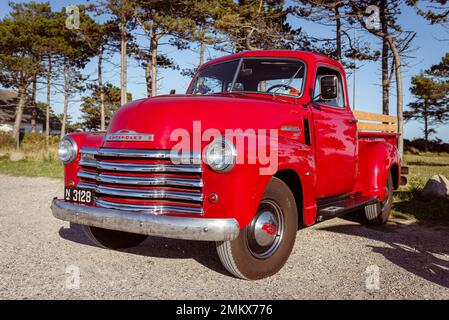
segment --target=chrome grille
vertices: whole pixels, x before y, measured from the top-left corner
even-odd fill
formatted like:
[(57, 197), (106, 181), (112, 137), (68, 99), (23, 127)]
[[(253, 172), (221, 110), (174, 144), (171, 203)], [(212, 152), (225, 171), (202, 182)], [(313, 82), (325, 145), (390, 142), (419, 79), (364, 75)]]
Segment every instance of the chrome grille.
[(201, 161), (199, 153), (174, 154), (168, 150), (105, 149), (81, 148), (81, 159), (79, 163), (81, 167), (78, 173), (79, 182), (78, 187), (94, 190), (95, 200), (95, 205), (107, 208), (155, 214), (183, 213), (188, 214), (202, 214), (203, 195), (202, 191), (203, 183), (201, 175)]

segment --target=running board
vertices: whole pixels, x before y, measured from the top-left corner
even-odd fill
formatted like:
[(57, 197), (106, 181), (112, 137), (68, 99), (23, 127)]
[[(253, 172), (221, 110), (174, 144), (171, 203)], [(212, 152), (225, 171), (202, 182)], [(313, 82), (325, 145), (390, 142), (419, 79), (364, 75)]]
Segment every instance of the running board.
[(318, 200), (317, 203), (317, 222), (326, 220), (343, 215), (352, 211), (362, 209), (368, 206), (372, 206), (373, 208), (377, 208), (379, 201), (378, 197), (363, 196), (359, 193), (350, 195), (337, 197), (332, 202), (332, 199)]

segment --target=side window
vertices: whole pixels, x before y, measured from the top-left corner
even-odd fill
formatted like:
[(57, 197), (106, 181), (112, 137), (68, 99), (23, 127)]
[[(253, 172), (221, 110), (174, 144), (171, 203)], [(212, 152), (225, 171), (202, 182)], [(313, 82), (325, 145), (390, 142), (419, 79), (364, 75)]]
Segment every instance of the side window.
[[(318, 67), (315, 83), (314, 92), (315, 101), (318, 103), (330, 106), (344, 108), (345, 106), (345, 100), (343, 86), (342, 77), (340, 73), (334, 69), (323, 67)], [(321, 91), (320, 85), (320, 81), (321, 77), (327, 75), (336, 75), (338, 79), (337, 90), (338, 94), (337, 99), (333, 100), (322, 100), (319, 95)]]

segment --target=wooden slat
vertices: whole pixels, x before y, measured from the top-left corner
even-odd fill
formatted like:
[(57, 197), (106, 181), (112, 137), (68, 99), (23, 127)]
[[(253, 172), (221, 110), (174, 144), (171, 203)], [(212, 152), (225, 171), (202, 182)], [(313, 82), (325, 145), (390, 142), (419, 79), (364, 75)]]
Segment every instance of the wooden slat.
[(359, 111), (354, 111), (353, 113), (356, 119), (361, 120), (376, 121), (380, 122), (393, 123), (397, 123), (397, 117), (395, 116), (386, 115), (374, 113)]
[(397, 130), (397, 125), (395, 124), (390, 124), (374, 123), (362, 122), (358, 122), (357, 125), (358, 130), (363, 131), (372, 131), (391, 132), (396, 132)]

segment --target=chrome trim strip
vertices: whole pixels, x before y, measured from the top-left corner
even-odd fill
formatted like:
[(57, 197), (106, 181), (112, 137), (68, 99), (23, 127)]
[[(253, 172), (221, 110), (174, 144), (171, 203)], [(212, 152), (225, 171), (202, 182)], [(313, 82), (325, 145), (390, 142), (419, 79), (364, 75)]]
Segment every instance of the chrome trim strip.
[(169, 205), (152, 205), (134, 204), (130, 204), (120, 203), (103, 200), (96, 198), (94, 202), (99, 207), (120, 210), (124, 210), (128, 211), (145, 213), (150, 214), (168, 214), (172, 213), (191, 214), (202, 214), (204, 210), (200, 207), (175, 206)]
[(200, 165), (177, 164), (138, 164), (122, 163), (112, 162), (98, 161), (86, 159), (81, 158), (79, 165), (81, 166), (92, 167), (103, 170), (115, 171), (132, 172), (164, 172), (187, 173), (201, 173), (202, 169)]
[(121, 188), (101, 186), (92, 184), (84, 183), (78, 183), (79, 188), (91, 189), (100, 194), (116, 196), (136, 198), (157, 199), (165, 199), (182, 200), (195, 201), (199, 202), (203, 201), (203, 193), (185, 192), (162, 190), (149, 190), (135, 189)]
[(119, 149), (103, 148), (99, 149), (93, 148), (89, 148), (83, 147), (80, 152), (82, 154), (86, 154), (102, 156), (111, 157), (134, 157), (138, 158), (159, 159), (170, 159), (170, 160), (182, 163), (200, 163), (201, 158), (201, 154), (198, 152), (193, 152), (185, 154), (182, 153), (180, 154), (171, 150), (151, 150), (129, 149)]
[(200, 188), (203, 187), (203, 183), (202, 179), (181, 178), (159, 177), (144, 177), (126, 176), (122, 176), (106, 174), (97, 174), (89, 171), (81, 170), (77, 173), (79, 178), (94, 180), (99, 182), (115, 184), (140, 185), (138, 186), (177, 186), (196, 187)]
[(128, 211), (109, 209), (82, 205), (66, 202), (64, 200), (54, 199), (51, 206), (52, 213), (58, 219), (84, 225), (94, 226), (102, 228), (147, 235), (178, 239), (191, 240), (214, 241), (230, 241), (236, 239), (240, 231), (239, 223), (233, 218), (219, 219), (180, 217), (160, 215), (144, 214)]

